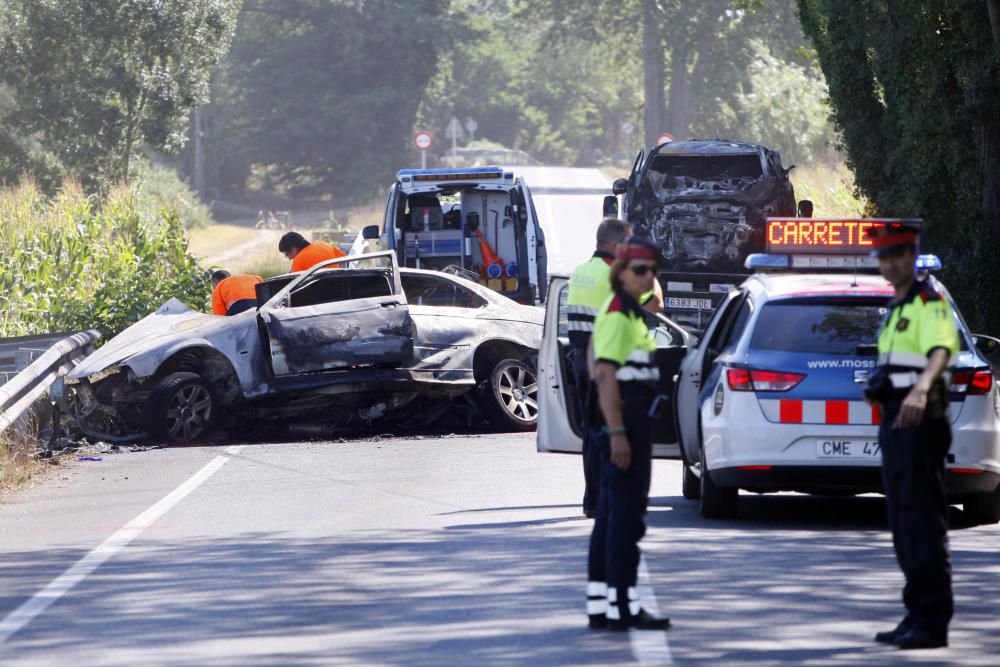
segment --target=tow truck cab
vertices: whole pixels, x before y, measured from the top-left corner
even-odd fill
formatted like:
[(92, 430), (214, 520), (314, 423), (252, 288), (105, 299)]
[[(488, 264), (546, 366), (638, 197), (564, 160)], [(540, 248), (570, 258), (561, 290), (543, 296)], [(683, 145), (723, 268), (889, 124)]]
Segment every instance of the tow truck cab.
[(381, 247), (395, 251), (400, 266), (436, 270), (450, 270), (472, 279), (520, 303), (532, 305), (543, 301), (547, 280), (544, 238), (528, 188), (522, 179), (499, 167), (448, 169), (408, 169), (399, 171), (388, 193), (382, 230), (373, 225), (362, 231), (366, 239), (379, 238)]
[[(792, 168), (783, 168), (779, 153), (763, 146), (725, 140), (693, 140), (667, 143), (638, 154), (628, 178), (614, 181), (613, 195), (605, 198), (604, 213), (621, 210), (621, 217), (631, 223), (635, 234), (647, 237), (658, 243), (667, 262), (660, 277), (665, 293), (665, 308), (667, 315), (695, 332), (703, 330), (716, 306), (731, 289), (743, 281), (748, 274), (744, 264), (747, 255), (764, 251), (764, 221), (769, 217), (790, 217), (796, 214), (795, 194), (788, 175)], [(804, 199), (799, 210), (812, 212), (812, 204)], [(620, 210), (615, 198), (622, 195)]]

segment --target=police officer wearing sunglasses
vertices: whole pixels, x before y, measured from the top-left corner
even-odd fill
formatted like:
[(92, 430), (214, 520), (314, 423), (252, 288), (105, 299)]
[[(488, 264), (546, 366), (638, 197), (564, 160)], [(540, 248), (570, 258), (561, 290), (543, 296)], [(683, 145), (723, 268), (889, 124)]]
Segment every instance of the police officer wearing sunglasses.
[(879, 362), (864, 393), (867, 399), (880, 405), (879, 441), (882, 453), (882, 474), (890, 529), (897, 558), (906, 580), (902, 595), (907, 614), (894, 630), (877, 633), (875, 641), (897, 645), (901, 649), (947, 647), (948, 625), (954, 610), (947, 539), (947, 507), (945, 487), (945, 460), (951, 443), (946, 372), (958, 351), (959, 339), (951, 308), (928, 281), (917, 279), (916, 267), (919, 221), (900, 221), (868, 229), (881, 274), (891, 283), (896, 293), (878, 339)]
[(613, 630), (642, 629), (666, 629), (671, 625), (668, 619), (655, 617), (640, 607), (636, 586), (640, 553), (638, 543), (645, 533), (645, 520), (651, 477), (652, 451), (649, 413), (655, 396), (659, 373), (654, 357), (656, 346), (640, 301), (651, 290), (661, 261), (656, 247), (650, 242), (632, 237), (619, 244), (610, 276), (613, 292), (597, 314), (592, 340), (600, 410), (604, 420), (604, 435), (597, 444), (602, 450), (601, 484), (588, 558), (588, 615), (591, 628), (608, 627)]

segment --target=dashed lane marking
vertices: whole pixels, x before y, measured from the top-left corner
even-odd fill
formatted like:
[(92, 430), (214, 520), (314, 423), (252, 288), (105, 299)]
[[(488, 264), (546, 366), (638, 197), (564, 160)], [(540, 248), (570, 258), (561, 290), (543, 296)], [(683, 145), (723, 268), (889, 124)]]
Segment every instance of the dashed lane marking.
[(0, 646), (67, 593), (104, 563), (120, 551), (188, 495), (211, 477), (242, 449), (243, 444), (229, 447), (170, 493), (135, 518), (78, 561), (45, 587), (0, 621)]

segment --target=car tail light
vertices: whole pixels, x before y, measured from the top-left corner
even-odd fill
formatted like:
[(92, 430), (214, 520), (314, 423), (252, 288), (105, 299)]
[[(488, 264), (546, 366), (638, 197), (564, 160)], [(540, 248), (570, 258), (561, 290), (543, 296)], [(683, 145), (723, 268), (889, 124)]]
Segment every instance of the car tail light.
[(950, 392), (954, 394), (960, 394), (981, 395), (989, 393), (993, 383), (993, 375), (989, 369), (975, 371), (967, 370), (957, 370), (952, 373)]
[(750, 372), (746, 369), (730, 368), (727, 371), (727, 379), (730, 389), (736, 391), (753, 391), (753, 387), (750, 376)]
[(805, 378), (805, 374), (765, 370), (751, 370), (736, 368), (727, 368), (727, 379), (730, 389), (737, 391), (760, 391), (783, 392), (790, 390), (797, 385)]

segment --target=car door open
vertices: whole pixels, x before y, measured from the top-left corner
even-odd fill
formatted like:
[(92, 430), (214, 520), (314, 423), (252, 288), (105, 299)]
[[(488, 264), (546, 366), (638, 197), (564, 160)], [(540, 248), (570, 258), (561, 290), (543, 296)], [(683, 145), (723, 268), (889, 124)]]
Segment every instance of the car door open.
[[(568, 315), (566, 304), (568, 281), (565, 277), (557, 276), (550, 281), (546, 309), (542, 346), (539, 352), (539, 396), (540, 406), (537, 433), (537, 451), (544, 452), (581, 453), (582, 448), (582, 434), (579, 423), (578, 391), (587, 389), (575, 387), (568, 338)], [(661, 458), (679, 458), (679, 450), (674, 421), (673, 402), (675, 398), (674, 378), (687, 351), (694, 343), (694, 337), (671, 320), (661, 315), (651, 316), (655, 321), (654, 334), (657, 342), (656, 361), (660, 371), (660, 383), (658, 387), (658, 401), (651, 426), (654, 456)]]
[(271, 369), (276, 376), (345, 369), (359, 366), (396, 368), (410, 365), (413, 354), (413, 329), (394, 254), (390, 251), (326, 261), (305, 272), (283, 288), (259, 310), (263, 341), (270, 354)]

